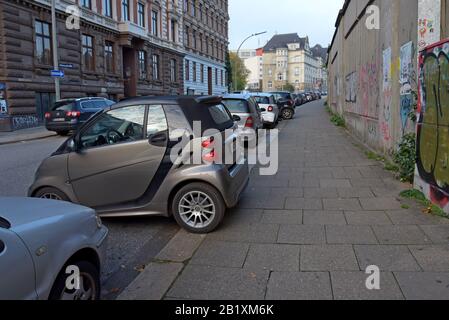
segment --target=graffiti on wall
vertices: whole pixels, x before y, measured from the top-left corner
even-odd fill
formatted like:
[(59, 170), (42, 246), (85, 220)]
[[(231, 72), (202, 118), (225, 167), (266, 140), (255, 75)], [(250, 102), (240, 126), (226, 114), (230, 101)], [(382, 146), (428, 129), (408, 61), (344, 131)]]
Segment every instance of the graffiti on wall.
[(383, 60), (382, 89), (382, 93), (383, 101), (382, 108), (380, 116), (380, 129), (382, 138), (385, 142), (389, 142), (392, 140), (391, 133), (391, 115), (392, 93), (392, 62), (391, 64), (392, 56), (392, 51), (391, 46), (383, 51)]
[(357, 100), (357, 73), (355, 72), (351, 72), (353, 73), (348, 74), (345, 79), (346, 80), (345, 87), (346, 94), (345, 95), (345, 101), (355, 103)]
[(33, 115), (26, 115), (22, 116), (14, 116), (12, 119), (12, 124), (13, 130), (18, 130), (23, 129), (36, 127), (39, 125), (39, 121), (37, 117)]
[(5, 114), (7, 114), (8, 108), (7, 109), (6, 92), (6, 86), (4, 83), (0, 83), (0, 115)]
[(449, 210), (449, 42), (423, 51), (420, 55), (420, 77), (418, 110), (419, 116), (417, 132), (417, 164), (421, 187), (432, 201)]
[(400, 113), (403, 135), (407, 127), (409, 116), (412, 109), (413, 99), (412, 88), (412, 84), (414, 75), (413, 66), (413, 42), (409, 42), (400, 47)]
[(441, 7), (441, 0), (418, 0), (418, 50), (421, 51), (427, 46), (440, 40), (440, 23), (441, 17), (440, 13)]
[(358, 113), (364, 116), (370, 116), (374, 118), (378, 116), (379, 100), (379, 91), (378, 64), (375, 56), (373, 56), (370, 61), (362, 65), (359, 72), (359, 93), (360, 99), (358, 99), (359, 103), (358, 105), (359, 107)]

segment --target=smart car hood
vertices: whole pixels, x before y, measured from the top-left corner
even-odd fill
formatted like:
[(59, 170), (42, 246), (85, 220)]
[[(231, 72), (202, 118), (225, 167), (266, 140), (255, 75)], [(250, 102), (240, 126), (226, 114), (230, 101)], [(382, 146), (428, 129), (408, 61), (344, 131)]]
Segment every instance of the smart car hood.
[(72, 215), (92, 215), (93, 210), (88, 208), (66, 202), (31, 198), (7, 197), (0, 197), (0, 216), (8, 221), (11, 225), (10, 229), (16, 232), (23, 228), (27, 228), (34, 224), (38, 225), (47, 224), (52, 224), (56, 223), (64, 217)]

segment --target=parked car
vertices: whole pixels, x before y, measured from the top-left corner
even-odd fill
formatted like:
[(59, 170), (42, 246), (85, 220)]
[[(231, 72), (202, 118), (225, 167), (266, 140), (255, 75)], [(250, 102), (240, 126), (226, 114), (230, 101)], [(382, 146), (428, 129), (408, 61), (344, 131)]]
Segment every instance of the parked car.
[(296, 106), (300, 106), (306, 102), (305, 96), (301, 93), (297, 93), (299, 94), (296, 94)]
[(292, 93), (286, 92), (269, 92), (275, 96), (277, 104), (278, 104), (282, 118), (286, 120), (290, 120), (294, 117), (295, 113), (295, 103), (291, 94)]
[[(0, 198), (0, 275), (0, 300), (95, 300), (100, 299), (101, 288), (100, 281), (101, 268), (104, 262), (108, 230), (103, 225), (94, 210), (65, 202), (43, 199), (19, 198)], [(68, 266), (78, 269), (80, 276), (79, 281), (80, 287), (71, 289), (66, 286), (66, 281), (75, 269), (67, 273)]]
[(262, 113), (263, 122), (265, 126), (272, 129), (275, 128), (279, 120), (280, 111), (278, 106), (276, 103), (275, 98), (273, 94), (261, 93), (252, 93), (252, 95), (258, 104), (260, 109)]
[(65, 136), (71, 131), (75, 131), (91, 117), (98, 112), (114, 104), (116, 102), (103, 98), (92, 97), (92, 98), (86, 97), (88, 98), (70, 99), (62, 100), (55, 102), (50, 111), (45, 113), (45, 125), (47, 130), (55, 132), (60, 135)]
[(253, 147), (257, 145), (259, 136), (259, 130), (263, 128), (264, 125), (261, 111), (255, 99), (248, 93), (243, 94), (234, 94), (224, 95), (223, 99), (223, 103), (234, 117), (236, 117), (241, 136), (244, 137), (244, 144)]
[[(114, 105), (95, 115), (73, 137), (69, 139), (49, 158), (43, 161), (29, 190), (29, 196), (40, 198), (50, 197), (92, 207), (103, 217), (147, 215), (173, 216), (181, 227), (195, 233), (207, 233), (213, 231), (223, 219), (226, 208), (234, 208), (249, 180), (248, 166), (242, 155), (235, 153), (232, 163), (214, 164), (217, 156), (215, 142), (222, 141), (220, 148), (229, 152), (235, 152), (235, 142), (238, 138), (238, 131), (230, 113), (222, 103), (221, 97), (174, 96), (170, 97), (140, 97), (127, 100)], [(190, 151), (179, 162), (173, 160), (171, 156), (184, 154), (181, 149), (197, 144), (201, 149), (203, 162), (196, 164)], [(215, 129), (217, 133), (211, 136), (202, 136), (209, 129)], [(198, 120), (201, 124), (201, 132), (193, 130)], [(188, 140), (186, 145), (181, 145), (182, 140)]]

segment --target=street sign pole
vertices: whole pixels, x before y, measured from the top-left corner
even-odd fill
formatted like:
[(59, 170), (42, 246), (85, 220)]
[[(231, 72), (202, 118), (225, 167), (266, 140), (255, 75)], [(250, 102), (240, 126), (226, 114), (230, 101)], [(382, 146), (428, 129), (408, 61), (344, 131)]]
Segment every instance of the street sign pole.
[[(53, 56), (54, 70), (55, 70), (59, 71), (58, 50), (57, 30), (56, 9), (56, 0), (52, 0), (51, 10), (52, 22), (52, 36)], [(55, 93), (56, 101), (60, 100), (61, 98), (60, 85), (60, 78), (58, 77), (54, 77), (55, 85)]]

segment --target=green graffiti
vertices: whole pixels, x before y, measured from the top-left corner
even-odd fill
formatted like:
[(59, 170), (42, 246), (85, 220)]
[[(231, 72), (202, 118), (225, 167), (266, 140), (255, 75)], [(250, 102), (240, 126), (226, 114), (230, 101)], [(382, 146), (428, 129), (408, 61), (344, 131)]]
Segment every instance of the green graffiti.
[(433, 54), (428, 54), (425, 60), (423, 68), (423, 81), (424, 103), (422, 110), (422, 120), (419, 142), (420, 146), (419, 161), (427, 176), (432, 176), (434, 182), (441, 188), (445, 188), (449, 187), (449, 91), (449, 61), (447, 56), (442, 52), (438, 57)]

